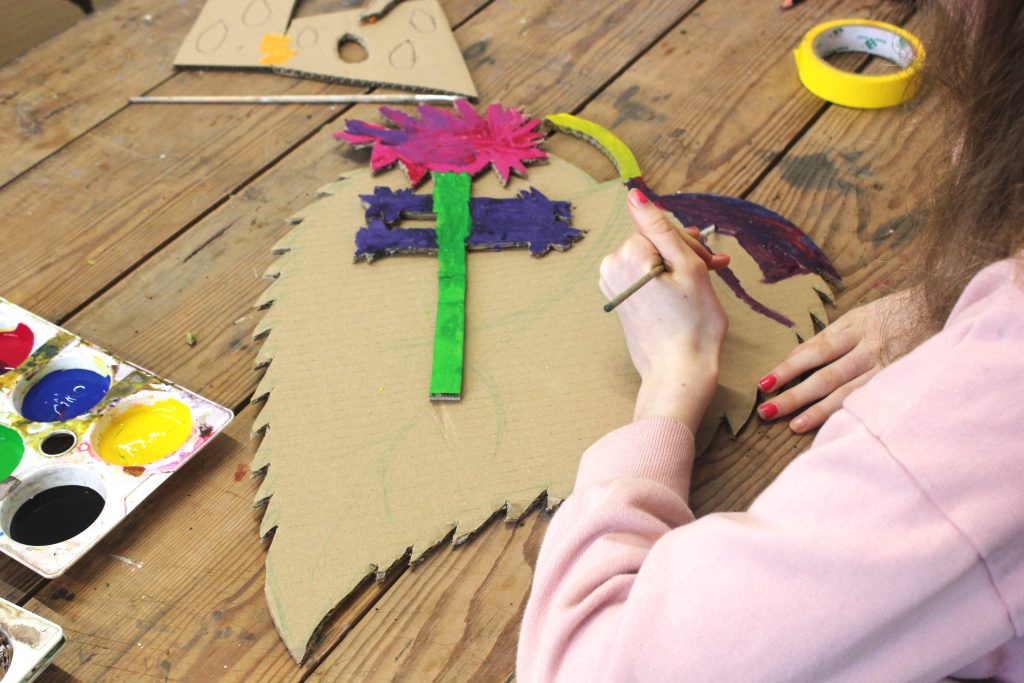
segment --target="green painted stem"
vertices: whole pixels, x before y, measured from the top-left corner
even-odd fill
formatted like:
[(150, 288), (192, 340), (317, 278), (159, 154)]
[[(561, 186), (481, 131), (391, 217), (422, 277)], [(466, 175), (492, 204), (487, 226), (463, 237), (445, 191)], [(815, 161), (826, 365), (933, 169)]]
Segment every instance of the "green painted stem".
[(466, 173), (434, 173), (433, 208), (436, 218), (436, 233), (438, 245), (438, 299), (430, 387), (431, 400), (459, 400), (462, 391), (466, 288), (466, 242), (471, 232), (470, 200), (471, 190), (471, 176)]

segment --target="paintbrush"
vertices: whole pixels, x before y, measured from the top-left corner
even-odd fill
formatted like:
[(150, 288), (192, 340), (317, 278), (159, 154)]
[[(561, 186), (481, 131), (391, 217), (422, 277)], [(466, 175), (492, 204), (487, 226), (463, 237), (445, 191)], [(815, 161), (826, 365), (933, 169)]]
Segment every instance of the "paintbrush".
[(129, 98), (130, 103), (148, 104), (153, 103), (223, 104), (351, 104), (364, 103), (387, 104), (422, 103), (451, 103), (460, 98), (456, 96), (427, 94), (355, 94), (353, 95), (283, 95), (261, 96), (150, 96)]
[[(610, 312), (652, 280), (668, 270), (664, 263), (659, 263), (619, 294), (607, 302), (603, 307), (604, 312)], [(696, 240), (683, 230), (679, 233), (690, 246), (694, 248), (693, 241), (697, 241), (701, 248), (707, 249), (703, 241), (715, 230), (715, 224), (706, 227), (699, 232), (700, 241)]]

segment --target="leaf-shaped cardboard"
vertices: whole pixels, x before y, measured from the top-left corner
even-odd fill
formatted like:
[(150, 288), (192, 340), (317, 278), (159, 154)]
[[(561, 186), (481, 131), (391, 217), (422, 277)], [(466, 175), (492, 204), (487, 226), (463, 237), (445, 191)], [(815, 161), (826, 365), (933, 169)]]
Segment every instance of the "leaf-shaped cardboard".
[[(367, 23), (360, 20), (363, 10), (355, 9), (291, 19), (296, 0), (208, 0), (175, 58), (175, 66), (194, 68), (223, 68), (273, 71), (286, 74), (371, 86), (382, 86), (476, 97), (476, 90), (443, 10), (437, 0), (407, 0), (396, 5), (379, 22)], [(367, 51), (365, 60), (350, 63), (339, 56), (340, 41), (355, 41)], [(287, 35), (278, 59), (269, 59), (261, 48), (265, 37)]]
[[(266, 430), (252, 470), (267, 469), (258, 499), (270, 499), (261, 532), (276, 530), (267, 558), (266, 590), (271, 613), (286, 645), (298, 661), (324, 617), (370, 573), (387, 568), (410, 548), (414, 559), (452, 534), (462, 540), (503, 507), (514, 520), (546, 491), (550, 507), (570, 493), (580, 455), (597, 438), (630, 420), (639, 381), (630, 361), (616, 316), (605, 314), (597, 282), (599, 262), (633, 230), (625, 205), (625, 187), (618, 181), (599, 184), (570, 163), (553, 157), (549, 164), (531, 168), (528, 179), (513, 178), (504, 189), (490, 173), (474, 181), (473, 196), (511, 197), (533, 185), (553, 199), (573, 201), (573, 225), (589, 232), (568, 251), (534, 259), (522, 251), (470, 252), (463, 402), (434, 404), (427, 400), (436, 294), (437, 260), (423, 256), (387, 258), (369, 265), (352, 262), (355, 231), (365, 223), (359, 196), (379, 185), (404, 186), (400, 171), (374, 176), (362, 171), (324, 189), (325, 196), (297, 216), (298, 226), (279, 248), (285, 252), (273, 269), (279, 275), (260, 302), (270, 307), (256, 335), (269, 334), (257, 362), (269, 364), (257, 395), (268, 397), (255, 426)], [(724, 414), (737, 427), (750, 412), (757, 375), (774, 355), (797, 341), (788, 327), (771, 336), (753, 328), (779, 325), (755, 313), (753, 318), (732, 307), (732, 338), (723, 361), (725, 390), (707, 419), (713, 431)], [(808, 310), (823, 316), (815, 289), (825, 285), (815, 278), (756, 288), (757, 266), (743, 259), (733, 243), (714, 246), (734, 254), (737, 271), (751, 293), (809, 327)], [(717, 291), (725, 299), (733, 297), (724, 285)], [(417, 191), (430, 193), (429, 181)]]

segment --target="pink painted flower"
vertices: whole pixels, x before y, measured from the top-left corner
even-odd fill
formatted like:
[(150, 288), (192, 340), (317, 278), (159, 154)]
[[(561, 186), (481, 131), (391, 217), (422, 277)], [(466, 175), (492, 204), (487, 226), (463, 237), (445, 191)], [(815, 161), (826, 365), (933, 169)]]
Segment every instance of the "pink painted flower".
[(499, 104), (489, 105), (484, 118), (465, 100), (455, 101), (456, 114), (424, 103), (419, 108), (419, 119), (394, 109), (383, 107), (380, 112), (398, 127), (388, 127), (357, 120), (346, 120), (347, 129), (333, 134), (357, 146), (373, 145), (371, 165), (375, 172), (401, 161), (414, 187), (420, 183), (428, 172), (464, 172), (474, 175), (491, 166), (505, 185), (512, 171), (525, 176), (525, 163), (547, 159), (547, 154), (537, 148), (543, 140), (538, 119), (526, 119), (518, 109), (505, 109)]

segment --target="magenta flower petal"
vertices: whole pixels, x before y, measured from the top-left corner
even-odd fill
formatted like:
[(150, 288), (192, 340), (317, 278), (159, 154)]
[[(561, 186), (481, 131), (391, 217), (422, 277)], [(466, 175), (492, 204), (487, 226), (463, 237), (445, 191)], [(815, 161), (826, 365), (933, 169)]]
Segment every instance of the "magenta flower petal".
[(335, 137), (345, 140), (357, 146), (373, 145), (371, 168), (379, 170), (398, 162), (402, 163), (413, 185), (419, 184), (429, 172), (464, 172), (475, 175), (491, 165), (503, 183), (507, 183), (512, 171), (525, 176), (525, 162), (547, 159), (547, 154), (538, 148), (544, 137), (539, 131), (540, 120), (525, 118), (518, 109), (505, 109), (499, 104), (489, 105), (483, 118), (468, 101), (459, 100), (454, 103), (455, 113), (423, 103), (419, 108), (419, 119), (399, 110), (383, 107), (381, 113), (394, 127), (382, 126), (359, 120), (346, 120), (346, 130), (335, 133)]

